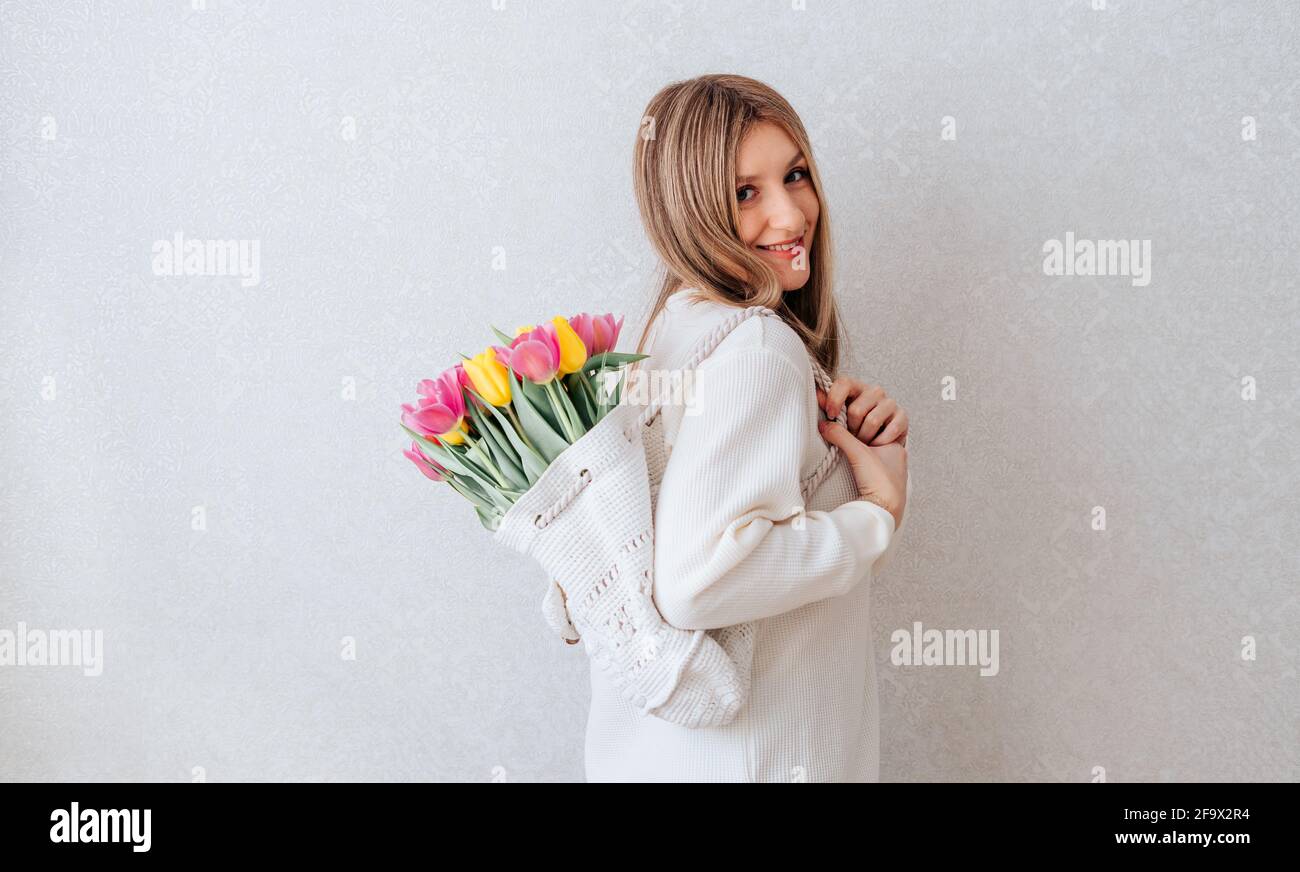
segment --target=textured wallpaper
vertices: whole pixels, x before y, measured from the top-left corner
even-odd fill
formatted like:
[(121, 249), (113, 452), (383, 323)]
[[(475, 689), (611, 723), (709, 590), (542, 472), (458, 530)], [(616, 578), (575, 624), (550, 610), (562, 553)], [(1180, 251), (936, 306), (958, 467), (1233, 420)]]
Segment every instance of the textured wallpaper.
[[(844, 372), (883, 386), (909, 411), (913, 496), (890, 570), (875, 581), (873, 630), (880, 680), (882, 781), (1206, 781), (1300, 779), (1300, 341), (1300, 44), (1295, 3), (1024, 0), (1017, 2), (640, 2), (252, 3), (178, 0), (170, 3), (0, 2), (0, 780), (580, 780), (589, 688), (585, 653), (552, 634), (539, 613), (545, 581), (534, 564), (493, 544), (464, 500), (424, 480), (403, 456), (397, 406), (460, 353), (482, 350), (491, 324), (507, 329), (561, 312), (626, 312), (625, 347), (645, 322), (655, 261), (638, 222), (630, 181), (633, 142), (646, 101), (667, 82), (713, 71), (747, 74), (777, 87), (801, 114), (815, 145), (835, 226), (837, 292), (851, 340)], [(982, 664), (954, 662), (950, 639), (978, 638)], [(195, 269), (175, 254), (193, 239), (212, 243)], [(65, 662), (25, 662), (39, 639)]]

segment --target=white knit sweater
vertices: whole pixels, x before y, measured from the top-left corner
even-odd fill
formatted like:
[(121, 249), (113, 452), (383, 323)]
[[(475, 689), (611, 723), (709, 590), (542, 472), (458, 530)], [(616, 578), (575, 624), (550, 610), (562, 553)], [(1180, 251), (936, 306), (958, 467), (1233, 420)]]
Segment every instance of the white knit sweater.
[[(894, 540), (894, 519), (885, 509), (860, 499), (847, 462), (839, 461), (804, 507), (799, 483), (813, 472), (829, 447), (816, 430), (820, 415), (808, 353), (796, 332), (775, 318), (749, 318), (724, 339), (699, 369), (691, 414), (680, 403), (663, 408), (664, 436), (672, 447), (655, 508), (654, 599), (666, 621), (679, 627), (709, 629), (756, 621), (751, 698), (733, 722), (720, 728), (689, 729), (637, 712), (626, 703), (601, 669), (591, 668), (592, 696), (585, 751), (587, 781), (878, 781), (878, 721), (875, 665), (870, 630), (870, 578), (883, 567)], [(694, 297), (688, 289), (674, 295), (652, 329), (643, 371), (679, 368), (703, 335), (736, 310)]]

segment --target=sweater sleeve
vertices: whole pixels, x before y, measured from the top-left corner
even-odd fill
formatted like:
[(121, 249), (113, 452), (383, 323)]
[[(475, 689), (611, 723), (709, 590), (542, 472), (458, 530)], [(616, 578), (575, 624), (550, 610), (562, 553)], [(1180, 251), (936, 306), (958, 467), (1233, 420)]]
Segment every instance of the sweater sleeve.
[(873, 563), (890, 545), (895, 521), (887, 510), (865, 500), (853, 500), (831, 511), (805, 511), (800, 487), (801, 467), (811, 439), (820, 439), (815, 422), (807, 420), (807, 386), (798, 368), (779, 352), (765, 347), (734, 352), (699, 370), (694, 408), (683, 414), (672, 453), (661, 483), (655, 515), (655, 601), (666, 621), (683, 629), (713, 629), (774, 616), (816, 601), (844, 594), (870, 574)]

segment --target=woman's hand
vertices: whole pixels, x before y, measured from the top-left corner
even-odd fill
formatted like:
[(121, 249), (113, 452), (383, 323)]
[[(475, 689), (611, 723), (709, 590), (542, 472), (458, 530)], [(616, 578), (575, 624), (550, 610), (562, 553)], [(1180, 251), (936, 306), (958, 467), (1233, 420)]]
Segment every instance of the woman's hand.
[(877, 447), (865, 444), (837, 422), (818, 421), (819, 432), (826, 441), (837, 446), (847, 459), (858, 487), (860, 498), (875, 503), (890, 512), (895, 521), (895, 532), (901, 527), (906, 505), (907, 465), (907, 448), (900, 442), (893, 442)]
[(818, 403), (831, 421), (836, 418), (841, 407), (846, 407), (847, 429), (864, 444), (878, 447), (896, 441), (905, 447), (909, 421), (906, 412), (878, 386), (842, 376), (833, 380), (829, 394), (817, 388)]

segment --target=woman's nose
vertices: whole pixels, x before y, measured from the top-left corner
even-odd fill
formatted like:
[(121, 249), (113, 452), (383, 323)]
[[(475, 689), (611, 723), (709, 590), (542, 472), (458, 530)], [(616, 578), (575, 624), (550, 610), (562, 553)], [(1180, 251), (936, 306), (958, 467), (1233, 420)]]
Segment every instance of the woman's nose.
[(766, 219), (766, 224), (775, 231), (788, 231), (792, 236), (799, 233), (806, 227), (803, 212), (789, 195), (782, 190), (781, 195), (768, 199), (769, 210)]

